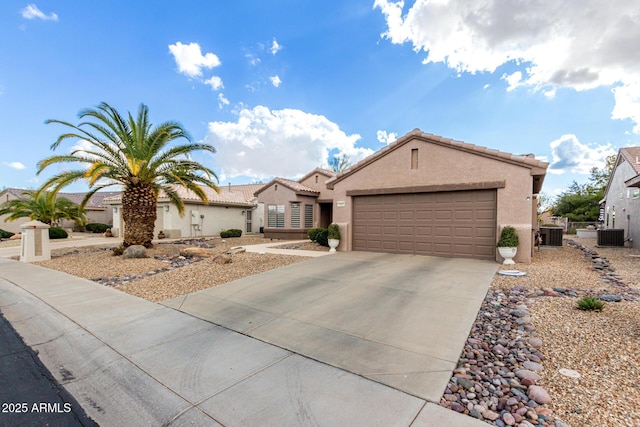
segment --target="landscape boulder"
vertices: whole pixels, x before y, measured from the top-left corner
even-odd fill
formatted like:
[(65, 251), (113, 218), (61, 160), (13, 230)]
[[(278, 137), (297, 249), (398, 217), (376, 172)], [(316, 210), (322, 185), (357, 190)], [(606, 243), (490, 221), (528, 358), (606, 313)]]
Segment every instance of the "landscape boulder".
[(230, 256), (225, 254), (220, 254), (212, 259), (212, 262), (223, 265), (226, 264), (232, 263), (232, 260)]
[(123, 258), (127, 259), (134, 258), (147, 258), (148, 256), (146, 252), (146, 248), (144, 246), (140, 245), (133, 245), (126, 248), (123, 253)]
[(10, 237), (9, 236), (9, 240), (17, 240), (21, 239), (22, 235), (19, 233), (17, 233), (15, 234)]
[(180, 255), (186, 257), (186, 258), (193, 257), (206, 257), (211, 255), (211, 250), (206, 248), (196, 247), (190, 247), (183, 249), (180, 253)]
[(224, 252), (228, 255), (232, 255), (234, 254), (246, 252), (246, 249), (242, 247), (232, 247), (231, 249), (226, 252)]

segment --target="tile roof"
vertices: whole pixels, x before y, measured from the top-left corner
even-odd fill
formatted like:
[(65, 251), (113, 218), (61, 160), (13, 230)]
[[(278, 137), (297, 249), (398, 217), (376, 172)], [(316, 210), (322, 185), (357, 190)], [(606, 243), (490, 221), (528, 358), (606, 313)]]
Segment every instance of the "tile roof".
[[(91, 209), (104, 208), (103, 199), (119, 195), (122, 192), (96, 192), (87, 202), (84, 208)], [(68, 199), (77, 204), (81, 203), (86, 194), (87, 193), (62, 193), (58, 193), (58, 197), (64, 197)]]
[[(264, 186), (264, 184), (248, 184), (242, 185), (219, 186), (220, 193), (216, 193), (214, 190), (208, 187), (202, 187), (209, 201), (209, 205), (222, 205), (253, 206), (255, 197), (253, 193)], [(185, 203), (194, 202), (201, 203), (200, 199), (195, 193), (180, 186), (174, 186), (178, 194)], [(104, 201), (113, 204), (121, 203), (121, 193), (120, 195), (106, 199)], [(166, 202), (170, 199), (161, 191), (158, 200), (161, 202)]]
[(314, 196), (320, 195), (320, 191), (315, 190), (300, 183), (300, 182), (284, 178), (277, 177), (268, 183), (264, 185), (261, 189), (257, 190), (255, 194), (259, 194), (263, 190), (275, 184), (280, 184), (288, 188), (297, 193), (305, 193)]
[(328, 170), (318, 167), (313, 170), (305, 175), (301, 178), (296, 181), (301, 182), (303, 181), (309, 177), (317, 173), (321, 174), (327, 177), (328, 178), (332, 178), (336, 176), (338, 174), (334, 171)]
[(536, 159), (532, 154), (520, 155), (516, 155), (501, 151), (447, 138), (432, 134), (426, 133), (417, 128), (400, 138), (340, 173), (327, 181), (329, 188), (333, 188), (333, 184), (339, 181), (390, 152), (403, 145), (407, 142), (416, 138), (440, 145), (492, 158), (510, 163), (520, 164), (527, 167), (538, 168), (546, 170), (549, 164)]

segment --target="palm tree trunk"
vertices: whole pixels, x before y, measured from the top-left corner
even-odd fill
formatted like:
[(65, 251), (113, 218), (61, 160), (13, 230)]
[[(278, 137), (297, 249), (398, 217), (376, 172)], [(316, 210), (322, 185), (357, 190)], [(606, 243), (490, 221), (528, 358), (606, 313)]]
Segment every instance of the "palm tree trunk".
[(157, 201), (152, 186), (148, 184), (137, 183), (139, 184), (129, 184), (123, 193), (122, 199), (123, 219), (125, 226), (123, 246), (127, 247), (133, 245), (142, 245), (148, 248), (152, 247), (152, 242), (155, 223), (157, 215), (156, 209)]

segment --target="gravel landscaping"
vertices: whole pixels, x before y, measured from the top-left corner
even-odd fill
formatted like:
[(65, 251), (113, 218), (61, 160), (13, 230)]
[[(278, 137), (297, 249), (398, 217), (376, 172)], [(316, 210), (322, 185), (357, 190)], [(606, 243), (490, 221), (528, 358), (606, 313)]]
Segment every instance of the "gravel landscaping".
[[(441, 405), (498, 426), (640, 426), (640, 270), (640, 250), (625, 248), (595, 248), (595, 239), (570, 238), (562, 247), (544, 247), (534, 252), (533, 263), (499, 267), (525, 272), (526, 276), (517, 277), (496, 275), (484, 300), (455, 370), (441, 401)], [(37, 264), (93, 280), (151, 301), (161, 301), (307, 259), (301, 256), (245, 253), (232, 254), (230, 264), (217, 264), (211, 260), (231, 247), (273, 242), (260, 236), (224, 239), (204, 239), (158, 244), (147, 252), (152, 258), (128, 259), (113, 256), (107, 247), (92, 247), (54, 251), (52, 260)], [(609, 301), (600, 312), (577, 310), (577, 301), (584, 296), (592, 296)], [(201, 258), (180, 257), (180, 251), (191, 246), (207, 247), (212, 256)], [(283, 242), (280, 248), (312, 250), (328, 250), (311, 243)], [(0, 246), (16, 244), (3, 241)]]
[[(126, 259), (121, 256), (113, 256), (111, 249), (118, 245), (98, 246), (52, 250), (52, 260), (33, 263), (41, 266), (65, 272), (72, 275), (92, 280), (131, 294), (156, 302), (177, 297), (183, 295), (304, 260), (304, 256), (248, 253), (244, 252), (231, 255), (231, 262), (227, 264), (218, 264), (212, 261), (213, 257), (224, 253), (235, 247), (274, 242), (259, 236), (249, 236), (237, 238), (221, 238), (193, 239), (169, 242), (162, 242), (147, 250), (148, 258)], [(209, 250), (210, 255), (205, 257), (181, 257), (180, 252), (189, 247), (202, 247)]]
[[(545, 247), (535, 252), (532, 264), (519, 264), (500, 268), (527, 272), (523, 277), (496, 276), (479, 312), (458, 364), (444, 394), (441, 405), (498, 426), (513, 425), (524, 427), (539, 425), (552, 426), (640, 426), (640, 391), (638, 383), (640, 372), (640, 307), (638, 287), (639, 250), (624, 248), (595, 248), (595, 239), (570, 239), (560, 248)], [(584, 296), (592, 296), (619, 302), (606, 302), (602, 312), (582, 311), (576, 308), (578, 299)]]

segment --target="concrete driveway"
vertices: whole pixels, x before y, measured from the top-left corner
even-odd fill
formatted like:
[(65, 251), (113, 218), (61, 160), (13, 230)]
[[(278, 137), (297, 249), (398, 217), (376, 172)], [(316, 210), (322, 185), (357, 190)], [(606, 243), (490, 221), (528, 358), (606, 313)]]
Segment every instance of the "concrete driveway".
[(475, 260), (358, 252), (343, 252), (328, 256), (316, 258), (168, 301), (165, 305), (260, 340), (370, 379), (431, 402), (438, 402), (454, 369), (473, 322), (498, 266), (495, 262)]

